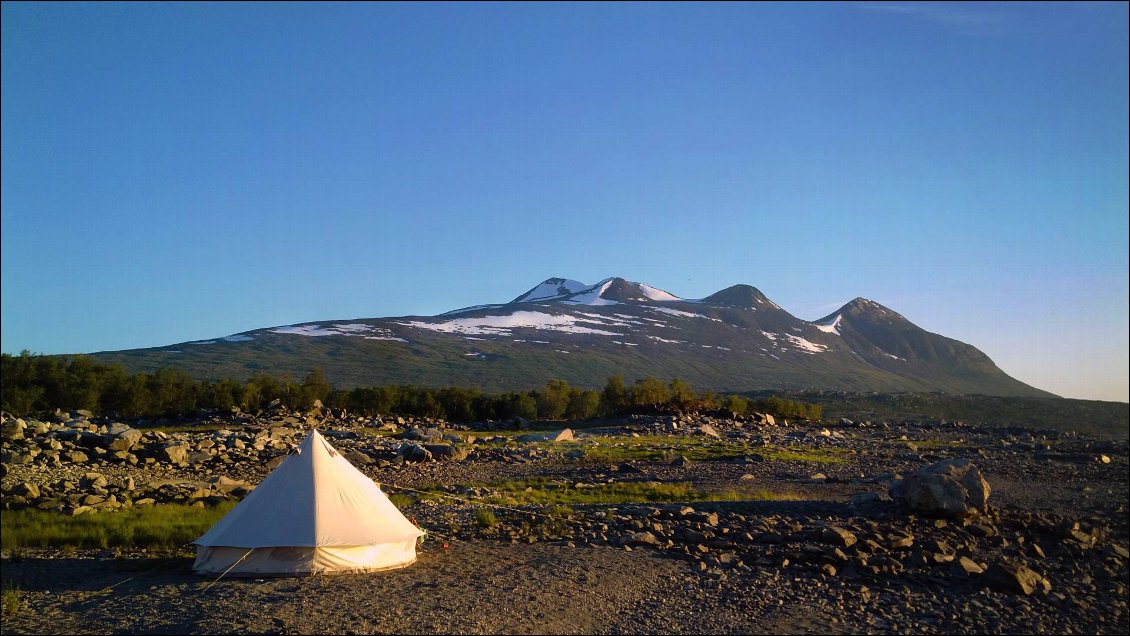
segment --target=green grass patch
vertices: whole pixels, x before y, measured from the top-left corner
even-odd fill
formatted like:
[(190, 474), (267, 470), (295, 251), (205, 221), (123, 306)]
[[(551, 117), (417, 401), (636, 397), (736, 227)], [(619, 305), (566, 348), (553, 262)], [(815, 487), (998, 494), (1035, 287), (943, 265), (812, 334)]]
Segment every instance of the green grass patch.
[(648, 461), (655, 462), (670, 461), (681, 455), (693, 461), (733, 461), (755, 454), (769, 461), (798, 461), (823, 464), (833, 464), (845, 462), (838, 449), (806, 447), (778, 447), (755, 445), (706, 437), (669, 435), (644, 435), (639, 437), (617, 436), (599, 436), (587, 437), (580, 441), (549, 444), (543, 446), (564, 451), (580, 448), (587, 458), (603, 462)]
[(800, 498), (790, 493), (775, 493), (760, 489), (731, 488), (722, 490), (704, 490), (697, 488), (689, 482), (624, 482), (581, 484), (546, 478), (535, 477), (504, 481), (484, 486), (499, 494), (482, 499), (487, 503), (502, 505), (521, 505), (526, 504), (559, 506), (554, 516), (567, 516), (572, 512), (563, 506), (575, 504), (671, 503), (676, 502), (790, 500)]
[(35, 510), (5, 511), (0, 520), (0, 543), (4, 549), (37, 548), (130, 548), (163, 549), (179, 548), (199, 537), (232, 508), (236, 502), (225, 502), (213, 507), (196, 507), (177, 504), (168, 504), (72, 517), (57, 513)]
[(972, 448), (974, 445), (968, 442), (953, 440), (929, 439), (925, 440), (899, 440), (898, 445), (914, 444), (919, 449), (949, 449)]
[(388, 495), (389, 500), (399, 509), (405, 508), (415, 503), (416, 499), (409, 495), (401, 493), (393, 493)]
[(840, 455), (843, 451), (839, 449), (830, 447), (822, 448), (793, 446), (789, 447), (770, 447), (759, 447), (751, 453), (760, 456), (764, 459), (774, 461), (794, 461), (823, 464), (837, 464), (846, 462), (845, 458)]

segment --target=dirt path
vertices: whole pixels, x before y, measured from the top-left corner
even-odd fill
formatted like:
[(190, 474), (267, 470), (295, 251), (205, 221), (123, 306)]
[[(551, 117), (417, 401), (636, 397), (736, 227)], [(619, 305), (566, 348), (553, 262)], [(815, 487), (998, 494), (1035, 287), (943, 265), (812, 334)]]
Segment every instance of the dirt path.
[(636, 607), (645, 607), (680, 582), (683, 564), (641, 551), (630, 552), (609, 548), (573, 549), (557, 545), (518, 545), (456, 542), (447, 551), (434, 544), (421, 553), (417, 563), (401, 570), (369, 575), (299, 578), (222, 580), (205, 593), (210, 580), (190, 574), (187, 559), (146, 571), (140, 561), (91, 559), (32, 560), (4, 565), (6, 579), (20, 581), (30, 607), (4, 620), (4, 633), (560, 633), (633, 631), (644, 618), (633, 615)]

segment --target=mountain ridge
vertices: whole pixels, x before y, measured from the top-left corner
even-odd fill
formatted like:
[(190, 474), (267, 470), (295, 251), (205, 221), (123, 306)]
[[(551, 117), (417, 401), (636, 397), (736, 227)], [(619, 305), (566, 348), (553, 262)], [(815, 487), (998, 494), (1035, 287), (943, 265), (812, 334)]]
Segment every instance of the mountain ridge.
[(318, 321), (257, 329), (219, 338), (152, 348), (90, 354), (101, 362), (119, 363), (135, 373), (174, 365), (201, 379), (225, 376), (241, 379), (259, 372), (304, 374), (313, 368), (322, 368), (330, 379), (344, 387), (386, 384), (468, 385), (490, 390), (530, 389), (556, 377), (581, 386), (598, 386), (610, 375), (623, 372), (630, 381), (644, 376), (679, 377), (707, 390), (810, 389), (872, 391), (937, 391), (960, 394), (1051, 396), (1004, 374), (983, 352), (968, 344), (921, 329), (896, 312), (874, 301), (858, 297), (820, 320), (808, 321), (795, 317), (751, 285), (736, 284), (699, 299), (685, 299), (648, 284), (611, 276), (591, 285), (563, 277), (551, 277), (505, 303), (476, 305), (436, 315)]

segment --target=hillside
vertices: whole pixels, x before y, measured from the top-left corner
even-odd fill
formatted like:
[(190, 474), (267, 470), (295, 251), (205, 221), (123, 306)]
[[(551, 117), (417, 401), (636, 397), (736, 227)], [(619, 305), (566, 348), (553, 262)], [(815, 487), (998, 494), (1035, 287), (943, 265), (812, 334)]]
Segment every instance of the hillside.
[(1013, 396), (1051, 396), (1006, 375), (983, 353), (971, 345), (920, 329), (892, 310), (866, 299), (856, 299), (818, 322), (797, 319), (750, 285), (735, 285), (702, 299), (682, 299), (655, 287), (611, 277), (593, 285), (552, 277), (507, 303), (480, 305), (438, 315), (335, 320), (265, 328), (214, 339), (153, 348), (91, 354), (98, 363), (120, 363), (133, 373), (174, 365), (198, 378), (244, 378), (259, 372), (299, 376), (320, 367), (338, 388), (384, 384), (414, 384), (424, 386), (474, 386), (490, 391), (531, 388), (557, 377), (574, 385), (596, 387), (612, 374), (622, 373), (630, 380), (650, 375), (663, 378), (679, 377), (704, 390), (737, 391), (768, 389), (905, 392), (916, 391)]

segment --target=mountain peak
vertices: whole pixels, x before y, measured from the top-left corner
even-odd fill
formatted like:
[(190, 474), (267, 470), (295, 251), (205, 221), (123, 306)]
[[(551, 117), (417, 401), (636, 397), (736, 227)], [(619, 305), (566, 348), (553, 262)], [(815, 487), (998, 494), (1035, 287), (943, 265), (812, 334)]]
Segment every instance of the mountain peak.
[(737, 284), (719, 291), (703, 299), (703, 304), (719, 305), (750, 309), (763, 305), (776, 306), (757, 288), (744, 284)]
[(575, 294), (586, 289), (589, 285), (570, 279), (554, 277), (547, 279), (511, 301), (511, 303), (530, 302), (540, 300), (552, 300)]
[(683, 300), (667, 292), (647, 284), (630, 281), (620, 277), (609, 277), (593, 285), (589, 285), (573, 280), (562, 278), (550, 278), (514, 299), (510, 304), (530, 302), (560, 301), (573, 304), (604, 305), (618, 303), (645, 303)]
[(605, 281), (599, 297), (612, 301), (630, 303), (661, 301), (677, 301), (681, 299), (665, 291), (643, 283), (634, 282), (618, 277), (613, 277)]
[(834, 321), (840, 316), (850, 319), (862, 319), (874, 321), (879, 320), (889, 322), (909, 322), (905, 317), (875, 301), (861, 297), (857, 297), (844, 305), (838, 310), (821, 319), (813, 322), (821, 324), (829, 324)]

